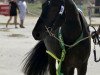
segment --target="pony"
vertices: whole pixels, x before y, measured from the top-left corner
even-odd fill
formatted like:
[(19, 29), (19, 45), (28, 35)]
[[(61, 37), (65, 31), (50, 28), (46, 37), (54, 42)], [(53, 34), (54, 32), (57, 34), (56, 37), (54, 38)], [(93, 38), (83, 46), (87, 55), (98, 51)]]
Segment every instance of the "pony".
[[(73, 0), (46, 0), (42, 5), (42, 11), (40, 16), (32, 32), (32, 34), (35, 39), (35, 40), (39, 40), (38, 44), (34, 47), (28, 55), (27, 58), (26, 62), (23, 69), (25, 75), (45, 75), (48, 71), (50, 75), (74, 75), (74, 71), (76, 67), (77, 71), (77, 75), (86, 75), (87, 70), (88, 60), (90, 55), (91, 49), (91, 45), (90, 38), (85, 38), (88, 37), (90, 34), (90, 32), (88, 28), (87, 29), (88, 25), (83, 14), (77, 7)], [(59, 63), (60, 63), (60, 68), (59, 73), (58, 70)], [(61, 61), (62, 57), (63, 55), (63, 59), (61, 62), (58, 60), (60, 59)], [(59, 38), (60, 37), (62, 38)], [(63, 52), (64, 51), (66, 52)]]

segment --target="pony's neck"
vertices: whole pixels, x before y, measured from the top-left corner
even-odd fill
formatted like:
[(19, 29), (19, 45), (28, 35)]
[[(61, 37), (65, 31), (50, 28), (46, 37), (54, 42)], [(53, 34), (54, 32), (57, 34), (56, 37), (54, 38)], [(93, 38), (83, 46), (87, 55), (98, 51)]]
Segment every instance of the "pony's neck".
[(63, 32), (62, 30), (63, 34), (64, 38), (66, 38), (70, 41), (71, 39), (73, 43), (81, 34), (82, 32), (81, 22), (79, 16), (79, 11), (78, 11), (76, 6), (72, 0), (65, 0), (65, 11), (66, 21), (64, 25), (62, 26), (63, 30)]
[[(74, 19), (78, 17), (77, 14), (78, 14), (77, 7), (74, 1), (72, 0), (65, 0), (65, 13), (67, 17), (66, 19), (69, 20), (76, 20)], [(74, 18), (73, 19), (73, 17), (74, 17)]]

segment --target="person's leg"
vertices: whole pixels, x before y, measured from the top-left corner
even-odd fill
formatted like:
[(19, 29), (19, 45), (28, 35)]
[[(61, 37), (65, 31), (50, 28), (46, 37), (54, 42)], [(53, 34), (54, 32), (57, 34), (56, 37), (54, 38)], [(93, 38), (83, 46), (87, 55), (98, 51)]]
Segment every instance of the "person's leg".
[(12, 17), (11, 15), (7, 22), (6, 27), (7, 28), (10, 21), (11, 21)]
[(19, 17), (20, 15), (20, 26), (21, 28), (25, 28), (24, 25), (25, 13), (26, 12), (20, 12)]
[(15, 28), (17, 28), (17, 16), (14, 16), (14, 20)]
[(25, 20), (20, 20), (20, 26), (21, 28), (25, 28), (23, 25), (24, 21)]

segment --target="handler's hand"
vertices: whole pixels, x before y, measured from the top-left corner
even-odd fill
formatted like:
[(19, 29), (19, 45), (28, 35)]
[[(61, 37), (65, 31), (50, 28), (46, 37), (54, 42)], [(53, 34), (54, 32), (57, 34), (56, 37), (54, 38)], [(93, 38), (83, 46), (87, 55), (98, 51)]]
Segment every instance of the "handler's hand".
[(92, 39), (93, 39), (97, 37), (98, 35), (96, 31), (94, 31), (91, 33)]

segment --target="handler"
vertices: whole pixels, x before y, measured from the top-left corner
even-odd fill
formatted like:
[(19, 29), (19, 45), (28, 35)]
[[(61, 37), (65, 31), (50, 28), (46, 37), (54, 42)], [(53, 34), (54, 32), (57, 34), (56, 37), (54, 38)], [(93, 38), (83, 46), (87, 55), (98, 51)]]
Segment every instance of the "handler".
[(18, 7), (16, 1), (17, 0), (10, 0), (9, 3), (10, 13), (10, 17), (7, 22), (6, 27), (7, 29), (8, 27), (8, 25), (12, 18), (13, 16), (14, 18), (15, 28), (17, 28), (17, 11)]

